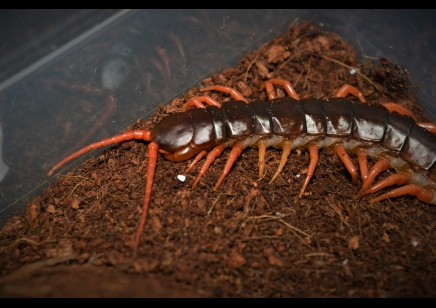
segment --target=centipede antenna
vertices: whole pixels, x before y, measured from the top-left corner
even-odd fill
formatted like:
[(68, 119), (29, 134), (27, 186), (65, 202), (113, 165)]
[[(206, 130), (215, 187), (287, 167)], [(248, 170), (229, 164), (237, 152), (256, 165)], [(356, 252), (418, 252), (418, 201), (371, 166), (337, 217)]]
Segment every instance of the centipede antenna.
[(68, 156), (55, 165), (48, 173), (49, 178), (53, 173), (56, 170), (66, 163), (77, 157), (95, 149), (124, 141), (135, 139), (141, 139), (146, 141), (150, 141), (150, 130), (132, 130), (119, 135), (116, 135), (110, 138), (102, 140), (98, 142), (89, 145), (79, 150)]

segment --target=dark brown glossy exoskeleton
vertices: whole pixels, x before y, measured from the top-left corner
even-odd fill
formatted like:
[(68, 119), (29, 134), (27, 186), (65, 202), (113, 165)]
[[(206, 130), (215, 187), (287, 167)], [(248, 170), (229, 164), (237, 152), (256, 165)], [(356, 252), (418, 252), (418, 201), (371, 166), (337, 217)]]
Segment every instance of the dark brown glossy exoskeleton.
[[(234, 89), (215, 85), (199, 91), (216, 90), (228, 92), (235, 100), (221, 104), (206, 95), (190, 99), (184, 106), (187, 108), (198, 107), (181, 113), (171, 115), (164, 119), (151, 130), (144, 131), (138, 130), (130, 131), (90, 145), (65, 158), (50, 170), (48, 176), (65, 163), (93, 149), (131, 139), (141, 139), (150, 142), (148, 149), (148, 169), (142, 215), (136, 236), (135, 254), (145, 222), (149, 204), (158, 152), (171, 161), (180, 162), (195, 157), (187, 172), (207, 153), (206, 159), (193, 185), (197, 184), (216, 157), (220, 155), (225, 148), (231, 147), (229, 157), (214, 190), (218, 188), (229, 172), (234, 162), (247, 146), (259, 148), (259, 179), (263, 177), (266, 148), (271, 146), (283, 150), (280, 165), (270, 181), (271, 184), (281, 172), (292, 149), (308, 149), (310, 154), (310, 162), (303, 186), (299, 194), (301, 198), (315, 170), (318, 160), (318, 152), (320, 148), (332, 148), (344, 164), (351, 175), (353, 184), (357, 184), (357, 170), (347, 153), (357, 155), (363, 185), (355, 198), (374, 193), (386, 187), (396, 184), (402, 186), (385, 193), (370, 202), (376, 202), (386, 198), (409, 194), (414, 195), (424, 202), (436, 205), (436, 135), (428, 130), (435, 131), (434, 125), (426, 123), (418, 123), (410, 116), (410, 112), (396, 104), (388, 103), (383, 106), (373, 106), (365, 103), (363, 95), (354, 87), (345, 85), (339, 90), (334, 98), (323, 100), (311, 98), (300, 99), (290, 83), (280, 79), (273, 79), (264, 83), (270, 100), (267, 102), (258, 100), (249, 103)], [(390, 168), (395, 168), (398, 172), (371, 186), (376, 176)], [(283, 85), (290, 97), (275, 98), (273, 84)], [(362, 104), (356, 104), (344, 98), (349, 94), (353, 94), (361, 100)], [(377, 162), (368, 170), (368, 156)], [(395, 111), (403, 114), (389, 113)]]

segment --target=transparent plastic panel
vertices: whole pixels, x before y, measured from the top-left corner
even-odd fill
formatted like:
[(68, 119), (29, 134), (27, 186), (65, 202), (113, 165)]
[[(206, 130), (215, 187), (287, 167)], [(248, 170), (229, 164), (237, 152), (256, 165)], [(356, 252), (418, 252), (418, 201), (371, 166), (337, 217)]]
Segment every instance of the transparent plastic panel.
[[(417, 93), (429, 113), (436, 114), (435, 99), (436, 58), (435, 33), (436, 18), (434, 11), (377, 10), (132, 10), (114, 12), (85, 31), (75, 32), (68, 38), (63, 37), (51, 54), (36, 49), (32, 61), (18, 72), (12, 70), (0, 80), (0, 139), (1, 143), (0, 176), (0, 225), (17, 212), (25, 209), (27, 202), (59, 177), (48, 178), (46, 174), (55, 163), (79, 148), (121, 132), (139, 118), (146, 119), (161, 103), (168, 104), (176, 97), (196, 86), (211, 74), (236, 65), (242, 57), (286, 30), (292, 22), (312, 21), (326, 31), (334, 32), (355, 46), (359, 57), (387, 57), (406, 68), (417, 85)], [(96, 156), (104, 150), (99, 149), (64, 166), (55, 173), (65, 174), (91, 155)]]

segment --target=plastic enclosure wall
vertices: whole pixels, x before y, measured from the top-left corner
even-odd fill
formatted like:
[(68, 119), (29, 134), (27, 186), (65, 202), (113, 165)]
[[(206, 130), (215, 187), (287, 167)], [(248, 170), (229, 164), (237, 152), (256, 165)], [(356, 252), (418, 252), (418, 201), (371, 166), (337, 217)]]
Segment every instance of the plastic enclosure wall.
[[(54, 16), (50, 27), (38, 27), (47, 16), (47, 11), (2, 12), (18, 20), (9, 20), (15, 27), (2, 27), (1, 46), (6, 46), (0, 59), (0, 113), (0, 153), (4, 162), (0, 167), (0, 177), (4, 173), (0, 185), (0, 227), (10, 217), (24, 209), (29, 201), (57, 177), (47, 178), (46, 173), (55, 163), (68, 154), (102, 118), (106, 120), (86, 141), (85, 145), (118, 133), (139, 118), (146, 119), (160, 103), (167, 104), (215, 72), (234, 66), (246, 53), (254, 50), (277, 35), (284, 32), (294, 20), (311, 21), (326, 31), (334, 32), (355, 46), (359, 57), (386, 57), (405, 67), (419, 87), (415, 90), (429, 114), (436, 115), (435, 93), (436, 89), (436, 12), (429, 10), (186, 10), (97, 11), (78, 10), (68, 12), (48, 12)], [(61, 168), (58, 173), (63, 174), (80, 164), (84, 159), (102, 152), (102, 148)], [(102, 93), (79, 89), (87, 85)], [(111, 108), (111, 99), (115, 99), (116, 109)]]

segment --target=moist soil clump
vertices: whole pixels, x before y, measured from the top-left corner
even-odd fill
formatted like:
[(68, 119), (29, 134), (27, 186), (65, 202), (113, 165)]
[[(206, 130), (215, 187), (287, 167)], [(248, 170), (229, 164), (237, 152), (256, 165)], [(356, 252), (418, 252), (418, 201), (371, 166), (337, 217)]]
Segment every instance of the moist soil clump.
[[(190, 162), (174, 163), (159, 155), (149, 211), (136, 258), (132, 260), (132, 249), (142, 207), (148, 158), (147, 142), (127, 141), (113, 146), (69, 173), (56, 175), (60, 180), (50, 185), (42, 195), (30, 201), (26, 212), (9, 220), (0, 233), (0, 296), (5, 297), (129, 297), (133, 296), (184, 297), (436, 297), (436, 230), (436, 209), (409, 195), (371, 204), (372, 195), (353, 200), (361, 185), (360, 177), (357, 185), (352, 185), (349, 172), (331, 149), (320, 149), (318, 165), (303, 197), (297, 198), (309, 164), (309, 152), (302, 150), (292, 151), (283, 170), (273, 184), (268, 184), (280, 161), (281, 150), (267, 148), (266, 172), (265, 177), (258, 181), (258, 149), (248, 148), (244, 150), (217, 191), (212, 191), (228, 158), (228, 149), (213, 163), (195, 189), (191, 187), (201, 167), (202, 161), (189, 173), (184, 172)], [(411, 110), (422, 123), (426, 121), (405, 69), (387, 59), (359, 62), (354, 48), (334, 33), (324, 32), (311, 23), (301, 23), (289, 27), (287, 32), (245, 56), (237, 66), (212, 75), (201, 83), (204, 87), (217, 84), (235, 88), (250, 101), (256, 99), (267, 100), (266, 92), (259, 89), (262, 83), (271, 78), (281, 78), (291, 81), (300, 97), (331, 98), (344, 83), (358, 87), (370, 104), (395, 102)], [(206, 94), (194, 88), (172, 102), (170, 106), (161, 106), (149, 120), (135, 122), (129, 129), (149, 129), (169, 114), (183, 111), (182, 106), (189, 98)], [(221, 102), (232, 100), (228, 94), (215, 91), (205, 93)], [(283, 88), (276, 87), (278, 97), (285, 96)], [(186, 181), (182, 182), (176, 177), (181, 174), (187, 175)], [(386, 171), (377, 178), (381, 179), (395, 171)], [(350, 101), (359, 102), (356, 98), (349, 96)], [(353, 163), (358, 166), (356, 157), (352, 156)]]

